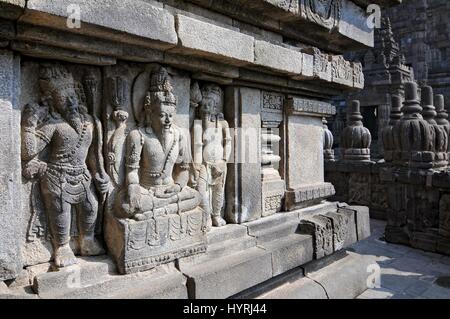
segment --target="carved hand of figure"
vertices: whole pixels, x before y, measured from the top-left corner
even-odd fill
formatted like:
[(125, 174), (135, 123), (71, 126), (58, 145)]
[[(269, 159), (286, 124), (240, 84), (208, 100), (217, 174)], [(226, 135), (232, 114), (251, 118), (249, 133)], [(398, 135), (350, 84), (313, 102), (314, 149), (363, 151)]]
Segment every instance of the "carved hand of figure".
[(160, 198), (169, 198), (178, 193), (181, 191), (181, 186), (177, 184), (174, 184), (165, 189), (163, 192), (159, 191), (156, 192), (155, 195)]
[(212, 172), (213, 178), (215, 178), (219, 177), (225, 172), (227, 163), (226, 162), (225, 160), (222, 160), (216, 163), (212, 166)]
[(47, 109), (37, 104), (27, 104), (24, 108), (24, 110), (22, 116), (22, 125), (26, 127), (33, 128), (37, 126), (40, 121), (44, 120), (47, 115)]
[(195, 188), (197, 187), (200, 173), (200, 171), (202, 164), (194, 163), (192, 165), (192, 169), (189, 170), (190, 177), (190, 182), (193, 188)]
[(138, 184), (130, 184), (128, 187), (128, 200), (130, 207), (131, 211), (136, 212), (140, 211), (140, 198), (141, 192), (140, 185)]
[(31, 180), (32, 179), (39, 178), (43, 177), (46, 172), (47, 168), (47, 164), (45, 162), (35, 159), (33, 159), (24, 166), (23, 173), (24, 177)]
[(101, 194), (106, 194), (109, 190), (109, 184), (110, 180), (108, 176), (107, 175), (103, 176), (101, 176), (98, 172), (95, 176), (95, 184), (98, 190)]

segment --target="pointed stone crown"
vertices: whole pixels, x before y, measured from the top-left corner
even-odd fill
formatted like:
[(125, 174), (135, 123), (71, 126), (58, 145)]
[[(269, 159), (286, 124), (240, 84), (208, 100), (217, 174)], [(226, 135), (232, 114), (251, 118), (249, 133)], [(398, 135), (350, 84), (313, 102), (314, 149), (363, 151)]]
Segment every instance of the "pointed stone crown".
[(42, 92), (46, 92), (50, 93), (62, 90), (66, 88), (75, 88), (75, 82), (72, 75), (63, 65), (59, 64), (41, 64), (39, 72), (39, 81)]
[(161, 103), (172, 105), (176, 108), (177, 103), (177, 99), (173, 93), (173, 88), (170, 82), (170, 78), (168, 73), (166, 69), (161, 67), (151, 73), (150, 89), (147, 95), (146, 100), (145, 106), (148, 108)]

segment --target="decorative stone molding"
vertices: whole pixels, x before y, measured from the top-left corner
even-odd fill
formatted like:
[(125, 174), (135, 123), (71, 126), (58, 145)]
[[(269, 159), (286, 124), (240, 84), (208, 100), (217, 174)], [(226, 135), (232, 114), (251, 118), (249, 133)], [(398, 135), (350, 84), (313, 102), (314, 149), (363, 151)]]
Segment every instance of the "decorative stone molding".
[(365, 85), (363, 69), (361, 62), (354, 62), (352, 63), (353, 67), (353, 85), (354, 87), (359, 89), (363, 89)]
[(353, 87), (354, 83), (354, 69), (351, 62), (345, 60), (341, 54), (336, 56), (330, 56), (331, 63), (332, 77), (332, 82), (343, 85)]
[(314, 22), (328, 29), (331, 29), (337, 27), (341, 18), (342, 3), (341, 0), (323, 0), (319, 1), (313, 0), (301, 0), (300, 12), (301, 16), (306, 19), (310, 21)]
[(335, 190), (334, 186), (330, 183), (324, 183), (317, 185), (306, 186), (293, 190), (286, 190), (286, 205), (289, 210), (292, 210), (298, 204), (313, 200), (326, 198), (331, 196), (335, 194)]
[(297, 115), (304, 115), (317, 116), (332, 115), (336, 114), (336, 107), (326, 102), (304, 98), (291, 97), (287, 99), (287, 109), (290, 114)]

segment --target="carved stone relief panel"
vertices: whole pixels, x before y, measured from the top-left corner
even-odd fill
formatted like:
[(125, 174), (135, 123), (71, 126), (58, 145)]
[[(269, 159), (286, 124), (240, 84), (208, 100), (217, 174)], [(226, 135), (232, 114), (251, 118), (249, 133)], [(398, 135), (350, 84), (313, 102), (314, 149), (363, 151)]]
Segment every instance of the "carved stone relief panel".
[(341, 0), (301, 0), (300, 12), (303, 17), (318, 24), (319, 24), (328, 29), (331, 29), (338, 26), (341, 17), (341, 13), (342, 5)]
[(101, 233), (102, 209), (104, 200), (109, 188), (109, 178), (104, 168), (103, 155), (103, 132), (101, 123), (97, 116), (100, 112), (100, 89), (102, 84), (99, 69), (85, 66), (43, 61), (39, 63), (32, 62), (23, 65), (22, 73), (30, 76), (23, 84), (24, 88), (21, 98), (23, 105), (21, 129), (22, 137), (22, 168), (25, 196), (29, 196), (28, 206), (23, 210), (28, 220), (24, 246), (22, 250), (25, 264), (32, 265), (53, 259), (57, 267), (62, 267), (77, 263), (75, 255), (96, 255), (104, 253), (104, 249), (95, 235)]
[[(189, 98), (180, 104), (185, 116), (185, 120), (176, 116), (181, 97), (189, 97), (190, 85), (174, 71), (170, 72), (160, 65), (148, 65), (129, 68), (130, 88), (124, 96), (131, 96), (127, 109), (123, 106), (117, 108), (120, 93), (129, 86), (124, 84), (114, 76), (115, 72), (122, 73), (119, 67), (113, 67), (109, 70), (112, 75), (110, 97), (112, 114), (119, 112), (132, 115), (128, 125), (129, 131), (126, 137), (117, 140), (121, 145), (124, 177), (118, 179), (119, 183), (109, 199), (105, 233), (106, 241), (121, 273), (129, 273), (146, 270), (182, 257), (203, 252), (207, 249), (205, 234), (208, 229), (209, 214), (201, 207), (202, 195), (195, 189), (188, 186), (192, 166), (191, 143), (189, 131)], [(110, 145), (117, 148), (114, 144), (115, 133), (120, 126), (116, 125), (115, 131), (111, 135)], [(186, 127), (179, 127), (178, 122)]]

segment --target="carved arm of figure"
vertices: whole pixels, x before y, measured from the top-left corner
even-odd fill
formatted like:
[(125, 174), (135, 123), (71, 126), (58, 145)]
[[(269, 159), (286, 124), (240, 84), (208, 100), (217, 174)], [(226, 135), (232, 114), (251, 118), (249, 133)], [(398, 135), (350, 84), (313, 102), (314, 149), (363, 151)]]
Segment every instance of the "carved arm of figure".
[(186, 138), (183, 134), (179, 134), (179, 142), (180, 148), (179, 155), (177, 160), (177, 164), (174, 171), (174, 177), (175, 185), (168, 190), (174, 192), (172, 193), (177, 193), (187, 186), (188, 182), (189, 182), (190, 174), (189, 170), (192, 156), (189, 154), (189, 150)]
[(223, 133), (224, 141), (224, 150), (223, 159), (226, 163), (229, 161), (231, 154), (232, 147), (231, 142), (231, 134), (228, 123), (227, 121), (223, 120), (222, 122), (221, 120)]
[(110, 184), (109, 183), (110, 179), (106, 172), (104, 167), (104, 163), (102, 151), (102, 142), (103, 140), (101, 123), (97, 117), (93, 117), (94, 129), (94, 137), (88, 152), (88, 164), (90, 171), (94, 173), (94, 180), (97, 190), (102, 194), (108, 193)]
[(26, 178), (31, 179), (43, 176), (46, 170), (46, 163), (35, 158), (40, 154), (50, 142), (52, 138), (55, 129), (54, 125), (47, 123), (38, 128), (38, 123), (42, 121), (47, 115), (47, 108), (34, 104), (29, 104), (25, 106), (22, 116), (21, 125), (21, 135), (22, 139), (21, 148), (21, 156), (23, 161), (29, 161), (24, 169), (23, 173)]
[(139, 172), (141, 155), (142, 151), (143, 141), (141, 134), (138, 130), (134, 130), (127, 136), (126, 147), (126, 175), (127, 199), (130, 206), (131, 211), (139, 211), (140, 200), (141, 194), (141, 188), (139, 182)]

